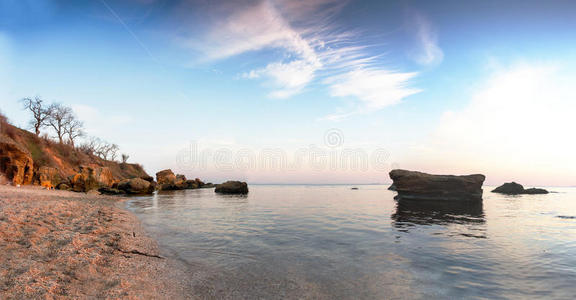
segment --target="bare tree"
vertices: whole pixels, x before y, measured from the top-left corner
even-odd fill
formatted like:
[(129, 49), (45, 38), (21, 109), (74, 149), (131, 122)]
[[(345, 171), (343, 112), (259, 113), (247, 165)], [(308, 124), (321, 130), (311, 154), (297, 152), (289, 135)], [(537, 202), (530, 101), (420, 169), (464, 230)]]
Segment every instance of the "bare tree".
[(74, 118), (72, 110), (70, 107), (64, 106), (58, 103), (50, 105), (49, 110), (50, 110), (49, 117), (47, 120), (49, 126), (53, 128), (57, 136), (59, 143), (62, 144), (66, 133), (65, 127), (66, 129), (70, 123), (74, 121)]
[(78, 120), (73, 116), (72, 115), (72, 120), (64, 126), (64, 131), (67, 136), (70, 143), (74, 148), (75, 144), (75, 140), (79, 137), (81, 137), (85, 135), (83, 128), (84, 123)]
[(39, 136), (41, 128), (47, 125), (47, 121), (50, 115), (50, 110), (52, 106), (47, 107), (42, 99), (38, 95), (34, 98), (24, 98), (19, 101), (23, 104), (25, 110), (26, 109), (29, 110), (32, 114), (33, 119), (30, 120), (30, 126), (34, 129), (36, 136)]
[(111, 143), (109, 152), (110, 156), (109, 156), (111, 161), (116, 161), (117, 157), (117, 152), (118, 154), (119, 149), (118, 145), (114, 144), (112, 144)]
[(81, 145), (79, 147), (80, 150), (87, 154), (91, 155), (95, 155), (96, 150), (101, 143), (101, 141), (99, 138), (95, 137), (90, 137), (88, 140)]
[(125, 154), (122, 154), (121, 157), (122, 163), (125, 163), (123, 164), (127, 163), (128, 158), (129, 160), (129, 155)]

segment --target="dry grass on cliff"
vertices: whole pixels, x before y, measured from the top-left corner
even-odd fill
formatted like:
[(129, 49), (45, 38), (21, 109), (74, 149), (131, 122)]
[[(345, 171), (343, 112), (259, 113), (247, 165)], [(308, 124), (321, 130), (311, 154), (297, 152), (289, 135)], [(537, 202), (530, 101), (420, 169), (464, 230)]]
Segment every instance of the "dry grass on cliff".
[(63, 178), (76, 174), (79, 170), (79, 166), (84, 165), (92, 167), (108, 167), (116, 179), (119, 180), (127, 178), (144, 177), (148, 176), (142, 166), (136, 164), (122, 163), (114, 161), (105, 160), (92, 154), (85, 153), (69, 144), (61, 144), (51, 139), (45, 135), (37, 136), (33, 133), (9, 124), (5, 117), (0, 112), (0, 136), (7, 136), (23, 149), (27, 151), (33, 160), (35, 169), (42, 167), (50, 167), (57, 168)]
[(9, 136), (10, 138), (14, 138), (17, 134), (17, 130), (12, 126), (9, 123), (7, 118), (3, 115), (1, 111), (0, 112), (0, 134), (3, 134)]
[(158, 258), (158, 248), (154, 241), (146, 237), (134, 216), (116, 206), (115, 199), (61, 191), (47, 191), (36, 188), (20, 188), (0, 186), (0, 270), (0, 299), (75, 298), (182, 298), (183, 288), (171, 280), (166, 280), (166, 274), (175, 272), (168, 259)]

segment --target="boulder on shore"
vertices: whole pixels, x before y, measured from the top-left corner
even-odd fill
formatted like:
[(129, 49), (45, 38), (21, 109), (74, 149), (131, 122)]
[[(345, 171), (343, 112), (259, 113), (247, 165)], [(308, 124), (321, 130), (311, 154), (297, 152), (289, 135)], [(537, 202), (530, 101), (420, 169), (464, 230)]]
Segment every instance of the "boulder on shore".
[(483, 192), (482, 186), (486, 176), (478, 174), (462, 176), (446, 175), (433, 175), (420, 172), (396, 169), (389, 173), (398, 194), (395, 199), (399, 200), (403, 199), (410, 200), (469, 201), (481, 201)]
[(535, 188), (525, 189), (522, 185), (515, 182), (511, 182), (509, 183), (505, 183), (502, 185), (491, 191), (497, 193), (499, 193), (509, 195), (532, 194), (548, 194), (548, 191), (544, 189)]
[[(154, 192), (155, 188), (154, 184), (150, 182), (140, 178), (133, 178), (131, 179), (127, 179), (120, 181), (117, 185), (117, 190), (122, 191), (127, 194), (138, 195), (147, 194), (151, 194)], [(109, 189), (109, 190), (104, 191), (110, 193), (114, 192), (113, 189)]]
[(101, 194), (106, 195), (123, 195), (127, 193), (125, 191), (114, 188), (108, 187), (103, 187), (98, 190)]
[(216, 185), (215, 191), (216, 193), (227, 194), (248, 194), (249, 190), (248, 191), (248, 186), (246, 182), (234, 181), (227, 181), (227, 182), (220, 184)]

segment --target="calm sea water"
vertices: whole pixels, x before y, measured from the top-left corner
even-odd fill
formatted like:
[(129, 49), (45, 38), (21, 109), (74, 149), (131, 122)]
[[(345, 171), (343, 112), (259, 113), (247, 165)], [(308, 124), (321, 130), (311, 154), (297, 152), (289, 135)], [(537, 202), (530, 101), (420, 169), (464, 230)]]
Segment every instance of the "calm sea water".
[(138, 215), (147, 229), (157, 238), (166, 254), (183, 261), (190, 270), (190, 285), (195, 295), (201, 298), (266, 299), (291, 298), (336, 299), (470, 299), (479, 298), (502, 299), (574, 299), (576, 295), (576, 188), (550, 188), (558, 192), (546, 195), (504, 196), (487, 192), (492, 189), (486, 186), (483, 204), (459, 206), (428, 203), (399, 203), (393, 199), (394, 193), (379, 185), (357, 186), (359, 190), (351, 190), (351, 186), (274, 186), (252, 185), (248, 196), (219, 196), (211, 189), (164, 192), (151, 197), (134, 198), (127, 203), (128, 208)]

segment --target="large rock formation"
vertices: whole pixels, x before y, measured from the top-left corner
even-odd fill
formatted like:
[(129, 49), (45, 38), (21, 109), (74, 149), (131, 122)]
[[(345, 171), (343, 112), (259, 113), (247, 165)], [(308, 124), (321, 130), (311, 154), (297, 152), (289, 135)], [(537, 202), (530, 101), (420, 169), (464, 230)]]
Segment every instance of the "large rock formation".
[(227, 181), (227, 182), (220, 184), (216, 185), (215, 191), (216, 193), (227, 194), (246, 194), (250, 191), (248, 191), (248, 186), (246, 182), (234, 181)]
[(185, 176), (180, 174), (176, 175), (170, 169), (166, 169), (156, 173), (159, 190), (182, 190), (188, 188), (187, 180)]
[[(117, 184), (117, 190), (122, 191), (123, 193), (135, 195), (136, 194), (152, 194), (155, 189), (155, 185), (149, 181), (139, 178), (134, 178), (130, 179), (126, 179), (121, 181)], [(114, 190), (110, 189), (101, 189), (101, 193), (110, 193)]]
[(28, 151), (16, 143), (10, 138), (0, 134), (0, 172), (5, 174), (6, 178), (11, 181), (14, 185), (29, 184), (32, 182), (34, 173), (33, 170), (33, 159)]
[(178, 174), (174, 174), (171, 169), (167, 169), (156, 173), (159, 190), (173, 190), (194, 189), (201, 188), (205, 186), (204, 182), (197, 178), (193, 180), (187, 180), (185, 175)]
[(445, 175), (433, 175), (420, 172), (394, 169), (389, 173), (398, 194), (395, 199), (424, 200), (445, 200), (468, 201), (477, 201), (482, 200), (483, 191), (482, 186), (485, 179), (484, 175), (479, 174), (463, 176)]
[(525, 189), (522, 185), (515, 182), (510, 182), (512, 183), (506, 183), (500, 186), (493, 190), (492, 191), (492, 192), (510, 195), (529, 194), (548, 194), (548, 191), (544, 189), (540, 189), (536, 188)]
[(173, 173), (171, 169), (165, 169), (167, 170), (163, 170), (156, 173), (156, 178), (158, 185), (168, 184), (172, 184), (176, 181), (176, 177), (174, 173)]
[(35, 175), (38, 185), (39, 183), (43, 187), (50, 188), (54, 188), (58, 186), (58, 185), (64, 181), (58, 169), (56, 168), (43, 166), (39, 168)]
[(94, 169), (94, 176), (101, 187), (103, 186), (106, 187), (112, 186), (116, 181), (111, 171), (108, 167), (99, 167)]
[(80, 192), (87, 192), (91, 190), (97, 190), (103, 187), (109, 187), (113, 185), (115, 181), (113, 176), (110, 170), (106, 167), (100, 167), (94, 168), (87, 166), (80, 166), (80, 170), (77, 174), (73, 175), (70, 179), (71, 186), (73, 191)]

